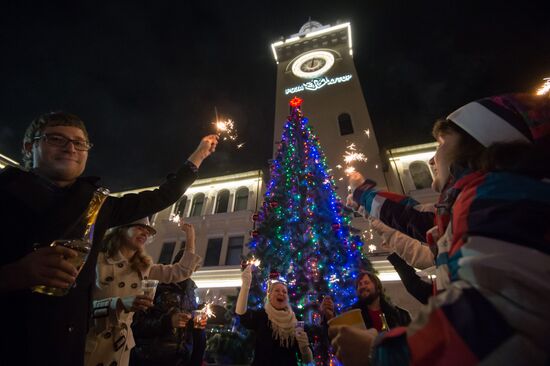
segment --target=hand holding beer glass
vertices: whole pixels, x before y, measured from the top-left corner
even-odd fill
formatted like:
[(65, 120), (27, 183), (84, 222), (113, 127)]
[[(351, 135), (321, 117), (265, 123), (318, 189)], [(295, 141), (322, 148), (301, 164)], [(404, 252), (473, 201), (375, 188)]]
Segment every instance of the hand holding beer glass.
[[(49, 282), (53, 285), (38, 285), (32, 287), (32, 291), (48, 295), (57, 296), (62, 296), (66, 295), (71, 287), (69, 284), (75, 285), (75, 281), (86, 260), (91, 248), (91, 244), (88, 240), (74, 239), (72, 240), (55, 240), (49, 246), (50, 249), (37, 247), (35, 251), (37, 254), (42, 256), (41, 261), (45, 263), (50, 259), (58, 258), (55, 262), (56, 266), (62, 271), (61, 275), (66, 274), (62, 279), (58, 274), (59, 278), (58, 282)], [(58, 261), (60, 256), (63, 261)], [(64, 280), (62, 283), (60, 280)]]
[(179, 311), (172, 314), (171, 320), (173, 329), (174, 328), (185, 328), (187, 325), (188, 321), (192, 318), (192, 314), (188, 312), (183, 311)]
[(159, 280), (145, 279), (141, 281), (141, 288), (143, 291), (143, 295), (144, 295), (152, 300), (154, 300), (155, 295), (157, 286), (158, 286)]

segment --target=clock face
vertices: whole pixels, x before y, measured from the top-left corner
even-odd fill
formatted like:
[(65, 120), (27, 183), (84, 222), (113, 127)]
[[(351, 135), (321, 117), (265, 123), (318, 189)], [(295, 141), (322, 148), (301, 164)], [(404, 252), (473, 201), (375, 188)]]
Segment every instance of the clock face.
[(315, 58), (315, 57), (305, 62), (300, 66), (300, 70), (306, 73), (310, 73), (316, 71), (320, 69), (326, 64), (326, 60), (323, 58)]
[(311, 79), (322, 75), (328, 71), (334, 64), (334, 58), (333, 54), (327, 51), (319, 51), (313, 51), (302, 55), (295, 60), (292, 65), (292, 71), (297, 77)]

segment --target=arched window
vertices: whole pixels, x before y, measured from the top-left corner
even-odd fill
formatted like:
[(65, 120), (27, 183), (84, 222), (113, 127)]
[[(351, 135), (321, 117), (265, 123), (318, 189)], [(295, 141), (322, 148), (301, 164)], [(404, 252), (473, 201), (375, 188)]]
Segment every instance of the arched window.
[(222, 213), (227, 212), (229, 200), (229, 195), (230, 195), (228, 190), (225, 189), (218, 192), (216, 200), (216, 204), (215, 213)]
[(185, 195), (181, 197), (179, 201), (176, 202), (174, 211), (174, 215), (178, 215), (181, 218), (183, 218), (185, 213), (185, 208), (187, 201), (187, 195), (186, 197)]
[(354, 132), (351, 116), (347, 113), (343, 113), (338, 116), (338, 123), (341, 137), (342, 136), (351, 134), (355, 133)]
[(248, 208), (248, 202), (249, 192), (248, 188), (244, 187), (240, 187), (236, 192), (235, 197), (235, 206), (234, 211), (238, 211), (245, 210)]
[(205, 195), (203, 193), (199, 193), (195, 195), (194, 194), (190, 215), (192, 217), (201, 216), (204, 203), (205, 199)]
[(428, 166), (424, 161), (413, 161), (409, 166), (409, 170), (414, 183), (416, 189), (421, 189), (430, 188), (433, 180)]

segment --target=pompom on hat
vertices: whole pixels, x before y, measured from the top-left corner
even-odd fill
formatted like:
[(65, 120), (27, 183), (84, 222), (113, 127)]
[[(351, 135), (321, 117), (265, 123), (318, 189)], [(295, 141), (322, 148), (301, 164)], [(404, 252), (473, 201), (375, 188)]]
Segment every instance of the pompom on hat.
[(490, 97), (471, 102), (459, 108), (447, 116), (447, 119), (453, 122), (486, 147), (498, 142), (521, 142), (538, 144), (548, 142), (550, 135), (550, 97), (517, 93)]

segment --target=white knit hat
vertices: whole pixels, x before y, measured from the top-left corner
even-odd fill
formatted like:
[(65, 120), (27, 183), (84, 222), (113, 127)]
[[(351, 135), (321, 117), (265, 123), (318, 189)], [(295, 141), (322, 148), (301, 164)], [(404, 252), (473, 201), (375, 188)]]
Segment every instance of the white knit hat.
[(530, 126), (525, 114), (517, 108), (517, 103), (513, 103), (517, 99), (512, 99), (515, 95), (485, 98), (466, 104), (448, 115), (447, 119), (455, 123), (484, 146), (487, 147), (496, 142), (509, 142), (516, 141), (528, 143), (532, 142), (533, 138), (530, 130)]
[(483, 145), (487, 147), (496, 142), (505, 142), (518, 141), (528, 143), (545, 144), (550, 134), (550, 99), (532, 95), (519, 93), (502, 95), (482, 99), (469, 103), (450, 114), (447, 119), (455, 123)]

